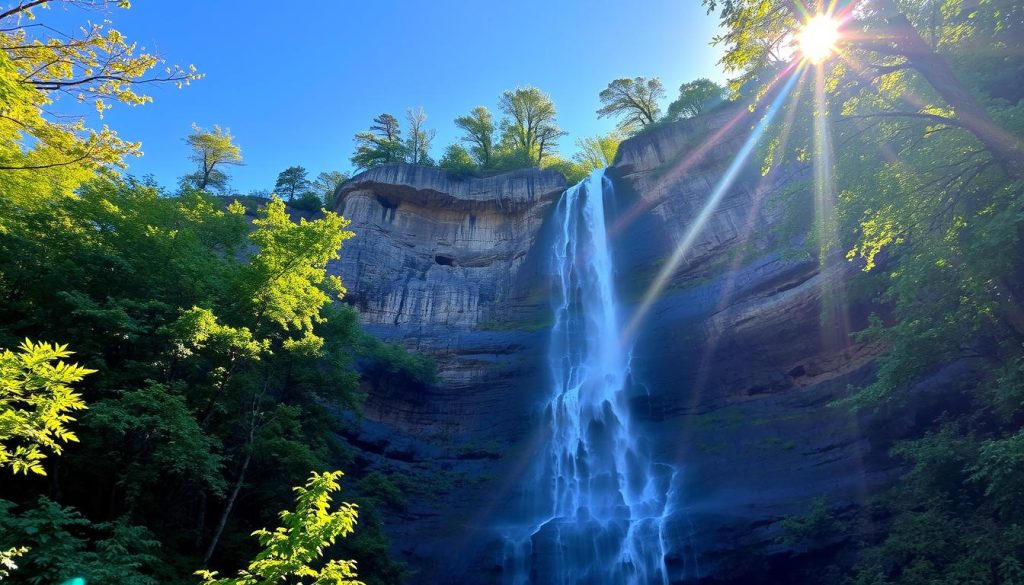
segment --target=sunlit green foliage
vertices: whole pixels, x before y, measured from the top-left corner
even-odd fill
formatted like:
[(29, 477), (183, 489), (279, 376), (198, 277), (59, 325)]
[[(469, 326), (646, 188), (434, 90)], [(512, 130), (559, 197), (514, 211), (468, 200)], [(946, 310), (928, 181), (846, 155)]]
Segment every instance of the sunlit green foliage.
[(680, 86), (678, 97), (669, 105), (663, 120), (669, 122), (698, 116), (708, 108), (712, 107), (723, 100), (725, 95), (725, 90), (717, 84), (707, 78), (700, 78), (693, 81), (684, 83)]
[(439, 162), (439, 167), (448, 171), (455, 176), (462, 177), (470, 175), (480, 168), (478, 164), (465, 148), (459, 144), (453, 143), (448, 146), (445, 151)]
[(212, 130), (205, 130), (193, 123), (193, 133), (187, 136), (185, 141), (191, 150), (190, 159), (197, 166), (196, 171), (182, 178), (182, 184), (199, 190), (222, 192), (227, 190), (229, 176), (223, 167), (230, 166), (238, 166), (243, 164), (240, 146), (235, 144), (229, 129), (223, 129), (215, 125)]
[(656, 122), (660, 115), (659, 101), (665, 96), (664, 86), (658, 78), (637, 77), (632, 79), (624, 78), (614, 80), (598, 95), (603, 106), (597, 110), (598, 117), (618, 117), (617, 127), (620, 132), (631, 132)]
[[(471, 154), (477, 165), (482, 168), (487, 168), (491, 167), (494, 150), (494, 138), (495, 126), (492, 114), (486, 107), (478, 106), (467, 115), (456, 118), (454, 122), (457, 127), (465, 132), (460, 141), (471, 145), (467, 154)], [(461, 157), (460, 153), (456, 152), (452, 153), (451, 146), (446, 154), (452, 154), (449, 158), (449, 165), (453, 165), (454, 157)]]
[(352, 164), (358, 169), (368, 169), (385, 164), (401, 162), (405, 160), (407, 153), (407, 147), (401, 136), (400, 122), (392, 114), (384, 113), (373, 119), (373, 123), (368, 131), (357, 133), (354, 138), (357, 148), (351, 159)]
[[(898, 444), (893, 453), (910, 469), (876, 506), (875, 515), (888, 519), (879, 533), (864, 538), (852, 584), (915, 585), (929, 583), (1023, 583), (1020, 495), (1024, 493), (1022, 347), (1024, 336), (1024, 258), (1020, 245), (1024, 230), (1024, 152), (1018, 147), (1024, 134), (1024, 88), (1020, 83), (1024, 51), (1024, 8), (1009, 0), (914, 2), (875, 0), (860, 5), (844, 23), (837, 56), (821, 66), (820, 97), (814, 100), (816, 70), (807, 70), (802, 99), (789, 101), (767, 149), (765, 168), (809, 162), (828, 178), (806, 188), (815, 192), (814, 204), (835, 212), (820, 217), (812, 234), (823, 258), (837, 248), (875, 278), (864, 277), (885, 309), (859, 337), (885, 348), (874, 382), (851, 391), (843, 406), (882, 412), (926, 398), (910, 391), (921, 379), (934, 378), (956, 385), (946, 414), (937, 421), (921, 420), (921, 437)], [(801, 16), (792, 3), (775, 0), (705, 1), (718, 11), (724, 25), (725, 64), (737, 77), (732, 89), (756, 96), (792, 55), (793, 34)], [(970, 374), (959, 378), (946, 372), (968, 367)], [(832, 144), (833, 160), (823, 159)], [(816, 138), (815, 127), (829, 132)]]
[(296, 493), (295, 510), (280, 512), (281, 525), (272, 531), (262, 529), (253, 533), (259, 540), (262, 550), (245, 569), (241, 570), (237, 577), (218, 578), (216, 572), (199, 571), (203, 585), (275, 585), (283, 581), (321, 585), (363, 585), (356, 578), (356, 562), (332, 559), (315, 567), (325, 549), (354, 531), (358, 513), (352, 504), (342, 503), (339, 509), (331, 511), (331, 494), (341, 489), (338, 480), (342, 472), (313, 473), (304, 486), (295, 488)]
[[(89, 128), (82, 114), (62, 109), (62, 104), (76, 100), (91, 102), (99, 116), (116, 104), (140, 105), (152, 101), (143, 88), (150, 84), (169, 83), (184, 85), (199, 77), (193, 67), (164, 67), (157, 56), (142, 49), (105, 21), (83, 22), (81, 29), (70, 25), (64, 29), (44, 18), (37, 20), (46, 9), (75, 11), (128, 8), (127, 1), (62, 0), (49, 2), (18, 2), (0, 9), (0, 102), (4, 108), (0, 120), (0, 191), (15, 208), (31, 207), (56, 195), (67, 195), (81, 182), (108, 165), (121, 165), (125, 156), (139, 154), (140, 144), (123, 139), (105, 125), (98, 129)], [(0, 230), (8, 212), (0, 209)]]
[(86, 408), (85, 401), (69, 386), (96, 371), (62, 361), (72, 354), (65, 346), (46, 343), (35, 343), (25, 340), (16, 352), (0, 348), (0, 468), (8, 468), (14, 473), (33, 473), (45, 475), (43, 464), (47, 451), (60, 455), (63, 443), (77, 442), (78, 438), (66, 425), (76, 420), (68, 413)]
[(616, 131), (610, 134), (577, 139), (576, 144), (578, 150), (572, 159), (590, 170), (612, 166), (614, 162), (619, 146), (623, 139), (622, 135)]
[(508, 160), (533, 160), (535, 164), (540, 165), (546, 156), (554, 155), (557, 150), (557, 140), (566, 133), (557, 126), (557, 110), (549, 95), (535, 87), (521, 87), (504, 92), (499, 99), (499, 108), (507, 116), (501, 122), (501, 147)]
[(18, 567), (15, 560), (29, 550), (25, 547), (12, 547), (6, 550), (0, 550), (0, 580), (1, 580), (9, 576), (11, 572), (17, 569)]

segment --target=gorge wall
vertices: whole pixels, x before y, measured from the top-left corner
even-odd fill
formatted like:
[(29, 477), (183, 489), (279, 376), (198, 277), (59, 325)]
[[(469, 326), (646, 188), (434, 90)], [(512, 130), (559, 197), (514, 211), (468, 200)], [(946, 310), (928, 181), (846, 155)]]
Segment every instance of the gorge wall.
[[(781, 519), (806, 513), (815, 497), (823, 497), (834, 514), (850, 515), (898, 471), (887, 455), (889, 444), (915, 424), (913, 411), (856, 416), (828, 404), (872, 376), (877, 348), (848, 336), (863, 327), (873, 307), (850, 287), (857, 268), (846, 261), (804, 253), (816, 201), (805, 185), (808, 169), (790, 166), (761, 177), (758, 161), (749, 162), (708, 219), (676, 269), (666, 272), (663, 292), (645, 304), (647, 292), (700, 212), (752, 127), (754, 114), (728, 109), (704, 118), (665, 126), (622, 143), (616, 163), (607, 172), (618, 196), (609, 203), (608, 231), (616, 264), (618, 295), (628, 314), (644, 306), (647, 316), (637, 325), (629, 388), (635, 427), (656, 459), (683, 469), (682, 487), (674, 494), (676, 515), (667, 528), (669, 574), (680, 574), (685, 560), (697, 556), (704, 582), (767, 583), (794, 570), (787, 562), (801, 552), (779, 543)], [(409, 562), (417, 583), (501, 583), (501, 545), (493, 528), (542, 442), (539, 410), (551, 384), (546, 355), (551, 315), (550, 247), (552, 206), (567, 186), (555, 172), (527, 170), (484, 178), (455, 178), (438, 169), (395, 164), (365, 172), (339, 188), (335, 210), (351, 220), (355, 235), (331, 270), (341, 276), (369, 331), (437, 359), (439, 382), (426, 386), (369, 389), (364, 419), (353, 422), (348, 440), (359, 448), (357, 472), (378, 471), (395, 477), (406, 497), (386, 512), (386, 523), (397, 553)], [(945, 382), (925, 379), (921, 387)]]

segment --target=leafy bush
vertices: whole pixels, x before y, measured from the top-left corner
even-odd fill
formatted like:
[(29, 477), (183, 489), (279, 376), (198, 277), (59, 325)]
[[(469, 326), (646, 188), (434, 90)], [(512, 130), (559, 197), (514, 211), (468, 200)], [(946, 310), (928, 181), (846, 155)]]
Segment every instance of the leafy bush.
[(19, 514), (14, 503), (0, 499), (0, 549), (12, 546), (24, 547), (28, 549), (15, 575), (32, 585), (51, 585), (79, 577), (92, 585), (157, 585), (158, 581), (151, 576), (158, 563), (156, 555), (159, 544), (144, 527), (117, 522), (92, 523), (73, 508), (61, 506), (45, 497), (40, 497), (34, 507), (24, 507)]

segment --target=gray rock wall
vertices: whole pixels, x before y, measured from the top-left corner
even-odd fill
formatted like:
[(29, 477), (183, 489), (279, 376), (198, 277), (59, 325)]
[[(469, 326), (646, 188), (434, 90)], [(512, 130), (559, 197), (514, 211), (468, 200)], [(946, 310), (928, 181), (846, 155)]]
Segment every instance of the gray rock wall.
[[(835, 256), (819, 263), (811, 241), (810, 254), (801, 255), (814, 212), (814, 199), (803, 185), (809, 169), (789, 166), (762, 178), (757, 160), (744, 165), (639, 323), (632, 367), (633, 416), (657, 459), (684, 469), (684, 483), (672, 522), (669, 564), (676, 575), (693, 574), (695, 552), (703, 576), (742, 584), (763, 568), (751, 564), (751, 550), (766, 556), (791, 554), (777, 542), (783, 517), (804, 512), (814, 497), (824, 496), (838, 514), (849, 514), (898, 471), (886, 455), (890, 442), (915, 424), (912, 414), (858, 417), (828, 404), (872, 376), (878, 348), (849, 337), (875, 308), (849, 289), (858, 268)], [(499, 583), (500, 547), (492, 524), (516, 489), (542, 441), (538, 408), (548, 388), (547, 327), (550, 323), (547, 220), (565, 182), (553, 173), (525, 171), (483, 179), (454, 180), (440, 170), (398, 165), (363, 173), (339, 189), (336, 209), (351, 220), (356, 235), (335, 267), (372, 331), (438, 358), (442, 379), (435, 388), (370, 390), (366, 423), (353, 431), (353, 441), (367, 446), (361, 464), (411, 478), (409, 507), (391, 514), (390, 530), (400, 552), (419, 572), (414, 582)], [(609, 220), (621, 299), (630, 314), (642, 307), (649, 289), (703, 209), (756, 120), (755, 115), (736, 107), (699, 120), (669, 125), (623, 143), (616, 163), (608, 172), (617, 187)], [(949, 384), (941, 379), (922, 382), (936, 387)], [(441, 486), (427, 494), (416, 486)]]

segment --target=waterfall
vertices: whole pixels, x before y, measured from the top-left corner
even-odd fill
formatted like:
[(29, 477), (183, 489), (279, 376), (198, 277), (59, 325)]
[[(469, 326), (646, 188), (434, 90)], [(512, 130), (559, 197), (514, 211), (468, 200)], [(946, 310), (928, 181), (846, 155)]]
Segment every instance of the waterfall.
[(555, 298), (549, 359), (552, 376), (551, 390), (543, 411), (547, 439), (538, 453), (535, 469), (524, 492), (523, 512), (505, 531), (505, 583), (510, 585), (539, 584), (627, 583), (641, 585), (670, 583), (666, 563), (666, 520), (671, 514), (669, 498), (679, 473), (673, 467), (652, 462), (643, 443), (634, 433), (627, 396), (630, 385), (630, 351), (621, 338), (621, 316), (614, 283), (614, 264), (606, 230), (605, 198), (614, 196), (611, 183), (600, 169), (584, 181), (566, 190), (558, 203), (552, 258)]

